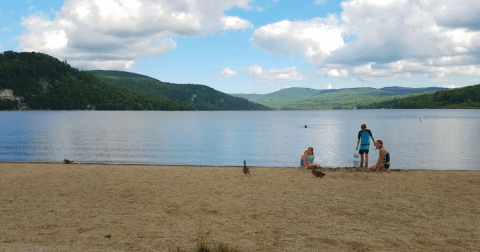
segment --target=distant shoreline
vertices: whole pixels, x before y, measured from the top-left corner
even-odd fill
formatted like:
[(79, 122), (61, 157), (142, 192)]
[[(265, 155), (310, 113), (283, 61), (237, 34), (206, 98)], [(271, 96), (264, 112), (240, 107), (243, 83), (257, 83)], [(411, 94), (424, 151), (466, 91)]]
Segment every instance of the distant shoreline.
[(453, 107), (451, 108), (363, 108), (351, 109), (347, 108), (337, 109), (276, 109), (254, 110), (87, 110), (89, 109), (81, 110), (34, 110), (24, 109), (18, 110), (20, 109), (10, 110), (0, 110), (0, 112), (4, 111), (15, 112), (49, 111), (53, 112), (68, 111), (86, 111), (93, 112), (91, 111), (110, 112), (143, 112), (147, 111), (168, 112), (217, 112), (226, 111), (224, 112), (241, 111), (255, 112), (262, 111), (326, 111), (359, 110), (471, 110), (480, 109), (480, 107), (462, 108)]
[[(99, 162), (83, 163), (78, 163), (74, 162), (71, 164), (67, 164), (69, 165), (108, 166), (143, 166), (174, 167), (191, 167), (206, 168), (210, 167), (217, 168), (240, 168), (244, 166), (218, 165), (197, 165), (175, 164), (158, 164), (136, 163), (103, 163)], [(51, 162), (29, 161), (14, 161), (10, 162), (6, 161), (0, 161), (0, 165), (3, 164), (45, 164), (62, 165), (66, 164), (63, 162)], [(337, 171), (354, 172), (365, 172), (363, 171), (356, 171), (353, 169), (358, 169), (358, 167), (333, 167), (325, 166), (320, 169), (333, 172)], [(476, 171), (480, 172), (480, 170), (450, 170), (418, 169), (395, 169), (391, 168), (389, 172), (406, 171), (455, 171)], [(301, 170), (305, 168), (297, 166), (247, 166), (252, 168), (275, 169), (280, 169), (284, 168)]]

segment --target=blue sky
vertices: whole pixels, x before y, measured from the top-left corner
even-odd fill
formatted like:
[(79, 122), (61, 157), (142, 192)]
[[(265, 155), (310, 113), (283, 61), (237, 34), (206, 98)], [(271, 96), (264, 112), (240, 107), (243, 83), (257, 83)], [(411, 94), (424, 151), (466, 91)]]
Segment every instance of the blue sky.
[(49, 54), (82, 70), (99, 69), (128, 71), (149, 76), (167, 82), (183, 84), (189, 83), (206, 85), (226, 93), (269, 93), (286, 87), (305, 87), (318, 89), (397, 86), (410, 87), (462, 87), (480, 83), (480, 0), (462, 0), (462, 5), (453, 0), (353, 0), (346, 1), (318, 0), (287, 1), (283, 0), (180, 0), (174, 1), (162, 0), (18, 0), (0, 2), (0, 51), (34, 51)]

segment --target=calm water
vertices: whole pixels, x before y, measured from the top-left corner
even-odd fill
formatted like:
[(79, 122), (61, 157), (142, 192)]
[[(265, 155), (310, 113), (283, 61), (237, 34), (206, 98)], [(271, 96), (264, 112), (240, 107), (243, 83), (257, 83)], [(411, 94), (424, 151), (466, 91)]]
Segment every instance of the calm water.
[[(470, 170), (480, 170), (480, 155), (478, 149), (480, 141), (480, 110), (344, 110), (338, 111), (245, 111), (223, 112), (95, 111), (8, 112), (0, 112), (0, 162), (30, 161), (49, 162), (60, 162), (66, 158), (79, 163), (112, 163), (212, 165), (225, 165), (242, 166), (245, 159), (250, 166), (297, 167), (300, 156), (307, 147), (311, 146), (315, 148), (316, 161), (323, 166), (352, 166), (354, 161), (353, 155), (356, 145), (358, 132), (362, 123), (366, 123), (376, 139), (383, 140), (385, 148), (391, 153), (391, 167), (397, 169)], [(370, 164), (375, 163), (379, 152), (372, 149), (369, 156)], [(418, 116), (423, 118), (421, 123)]]

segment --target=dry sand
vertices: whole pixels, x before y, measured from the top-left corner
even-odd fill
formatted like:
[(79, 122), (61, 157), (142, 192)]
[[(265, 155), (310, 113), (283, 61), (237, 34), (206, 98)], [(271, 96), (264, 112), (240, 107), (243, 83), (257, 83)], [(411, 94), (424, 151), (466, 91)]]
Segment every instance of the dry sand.
[(292, 168), (251, 168), (251, 177), (244, 176), (241, 167), (212, 167), (176, 166), (72, 164), (0, 163), (0, 251), (177, 251), (177, 247), (184, 251), (193, 251), (200, 233), (205, 232), (209, 241), (226, 244), (243, 252), (258, 251), (480, 251), (480, 171), (398, 171), (373, 173), (342, 171), (324, 171), (328, 174), (322, 179), (316, 178), (309, 172)]

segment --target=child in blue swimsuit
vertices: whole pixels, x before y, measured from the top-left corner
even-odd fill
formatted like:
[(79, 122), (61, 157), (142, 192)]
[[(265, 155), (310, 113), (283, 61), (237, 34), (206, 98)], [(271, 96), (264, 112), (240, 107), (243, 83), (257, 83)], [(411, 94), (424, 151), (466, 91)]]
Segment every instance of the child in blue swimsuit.
[(320, 168), (321, 167), (317, 164), (313, 164), (314, 156), (313, 151), (313, 147), (309, 147), (305, 152), (305, 153), (302, 157), (302, 159), (301, 164), (308, 169)]
[(368, 167), (368, 155), (369, 151), (370, 139), (370, 137), (374, 143), (375, 141), (370, 130), (366, 128), (366, 124), (362, 124), (361, 127), (361, 131), (359, 131), (358, 136), (357, 146), (356, 150), (358, 150), (359, 148), (359, 144), (361, 144), (359, 152), (361, 156), (360, 168), (361, 167), (363, 167), (364, 157), (364, 153), (365, 155), (365, 167)]

